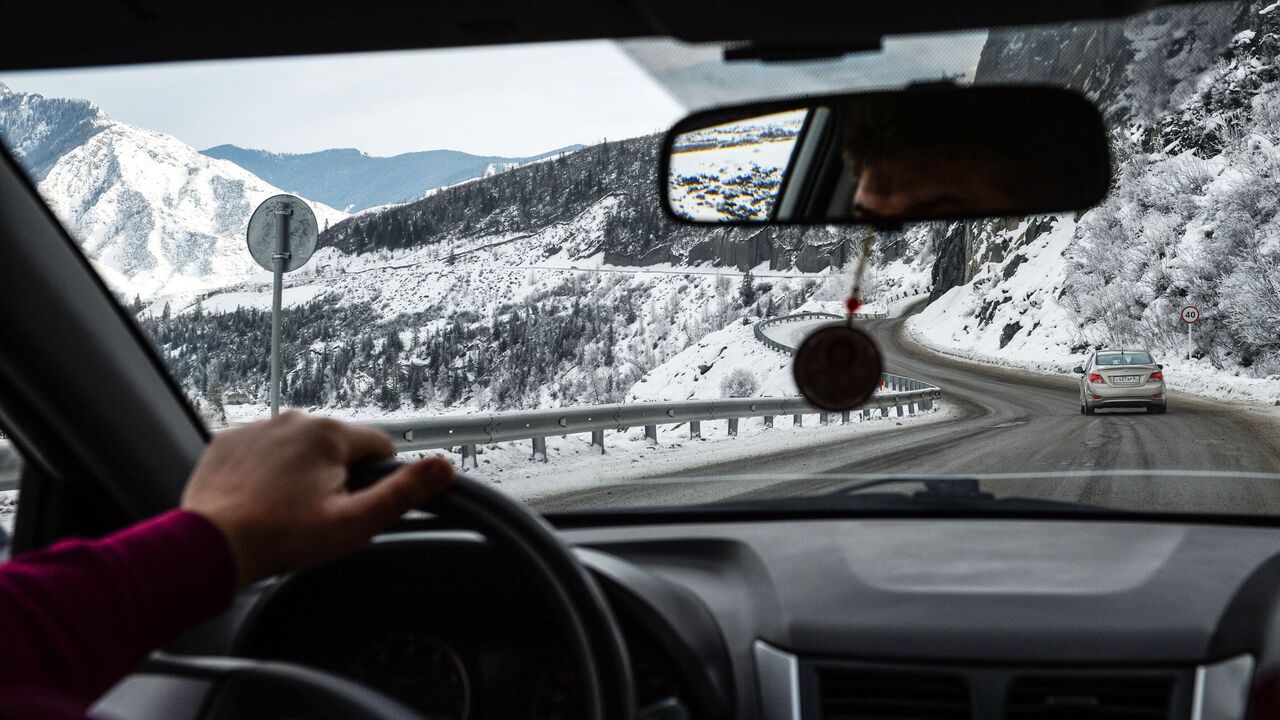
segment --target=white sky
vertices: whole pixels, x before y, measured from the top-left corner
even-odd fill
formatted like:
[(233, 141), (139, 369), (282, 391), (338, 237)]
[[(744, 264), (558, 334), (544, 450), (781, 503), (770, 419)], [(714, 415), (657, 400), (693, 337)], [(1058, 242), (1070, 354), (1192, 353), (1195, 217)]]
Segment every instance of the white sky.
[(374, 156), (445, 147), (485, 155), (524, 156), (571, 144), (627, 137), (664, 130), (683, 116), (684, 109), (610, 41), (468, 49), (398, 52), (294, 58), (204, 62), (82, 70), (11, 73), (0, 76), (12, 89), (59, 97), (88, 98), (117, 120), (170, 134), (199, 149), (226, 143), (284, 152), (303, 152), (353, 146)]
[(985, 31), (887, 39), (882, 52), (854, 54), (838, 60), (789, 63), (723, 63), (717, 46), (686, 45), (673, 40), (601, 41), (270, 59), (200, 62), (3, 74), (0, 80), (16, 90), (91, 100), (116, 120), (173, 135), (199, 150), (224, 143), (281, 152), (301, 152), (351, 147), (379, 156), (446, 147), (482, 155), (526, 156), (576, 143), (588, 144), (667, 130), (691, 108), (752, 99), (889, 86), (971, 72), (985, 40)]

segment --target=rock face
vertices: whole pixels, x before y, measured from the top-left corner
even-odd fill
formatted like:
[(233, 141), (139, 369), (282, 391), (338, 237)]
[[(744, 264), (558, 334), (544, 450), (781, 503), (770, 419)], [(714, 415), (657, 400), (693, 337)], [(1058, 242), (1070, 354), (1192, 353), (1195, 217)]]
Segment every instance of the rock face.
[[(45, 98), (39, 95), (14, 92), (0, 85), (0, 133), (35, 182), (43, 198), (117, 292), (132, 296), (193, 290), (224, 285), (257, 270), (243, 245), (248, 217), (259, 202), (282, 191), (232, 163), (207, 157), (173, 137), (114, 121), (88, 102)], [(313, 208), (322, 227), (342, 220), (347, 215), (315, 202)]]
[[(1194, 94), (1197, 80), (1223, 52), (1232, 36), (1251, 22), (1247, 2), (1179, 6), (1157, 9), (1123, 21), (1103, 21), (1075, 25), (992, 30), (981, 53), (974, 84), (1041, 83), (1078, 90), (1097, 104), (1109, 126), (1116, 129), (1151, 123)], [(951, 229), (939, 252), (934, 273), (934, 298), (971, 279), (975, 270), (983, 263), (1002, 260), (1014, 243), (1023, 241), (1001, 232), (1018, 224), (1000, 220), (975, 222)]]

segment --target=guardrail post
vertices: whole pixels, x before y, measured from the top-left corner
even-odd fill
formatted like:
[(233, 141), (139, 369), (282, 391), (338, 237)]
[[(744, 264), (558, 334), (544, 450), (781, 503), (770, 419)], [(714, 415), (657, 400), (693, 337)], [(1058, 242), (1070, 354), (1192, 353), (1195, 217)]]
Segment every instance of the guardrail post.
[(862, 416), (862, 420), (866, 421), (871, 419), (871, 408), (863, 408), (861, 412)]
[(830, 425), (830, 418), (829, 414), (824, 412), (819, 414), (820, 425), (825, 426)]
[(532, 453), (531, 460), (543, 462), (548, 462), (547, 458), (546, 441), (545, 437), (534, 437), (532, 440)]
[(908, 407), (908, 414), (914, 415), (917, 411), (917, 401), (912, 401)]
[(701, 439), (700, 425), (700, 421), (689, 421), (689, 433), (690, 439)]
[(596, 448), (599, 454), (605, 454), (604, 437), (604, 429), (591, 430), (591, 447)]
[(466, 469), (469, 460), (473, 469), (478, 468), (478, 459), (475, 445), (462, 445), (462, 468)]
[(803, 414), (793, 414), (793, 426), (799, 427), (803, 426)]
[(736, 418), (732, 418), (727, 420), (728, 426), (728, 436), (738, 436), (738, 426), (739, 420)]
[(655, 446), (658, 444), (657, 433), (657, 425), (644, 425), (644, 433), (647, 445), (651, 446)]
[(767, 428), (774, 428), (774, 416), (769, 415), (764, 416), (764, 426)]
[(897, 404), (896, 409), (897, 417), (901, 418), (904, 415), (903, 406), (902, 404)]
[(851, 420), (850, 419), (850, 411), (842, 411), (842, 417), (841, 424), (849, 424)]

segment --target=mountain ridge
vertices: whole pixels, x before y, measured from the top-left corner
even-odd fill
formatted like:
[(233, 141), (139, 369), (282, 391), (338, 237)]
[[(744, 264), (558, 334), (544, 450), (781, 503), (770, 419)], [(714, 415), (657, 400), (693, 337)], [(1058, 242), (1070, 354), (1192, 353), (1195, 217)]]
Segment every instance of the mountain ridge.
[(519, 157), (480, 155), (449, 149), (422, 150), (389, 156), (373, 156), (356, 148), (333, 148), (306, 153), (286, 153), (223, 144), (200, 150), (203, 155), (232, 162), (272, 184), (348, 212), (357, 212), (377, 206), (414, 200), (430, 190), (483, 176), (503, 169), (580, 150), (583, 145), (571, 145), (534, 155)]
[[(240, 280), (258, 271), (245, 248), (244, 231), (255, 204), (281, 191), (236, 164), (204, 156), (175, 137), (114, 120), (89, 101), (46, 97), (0, 86), (0, 135), (32, 179), (46, 203), (116, 291), (130, 296), (193, 291)], [(323, 228), (344, 219), (347, 215), (315, 201), (310, 202)]]

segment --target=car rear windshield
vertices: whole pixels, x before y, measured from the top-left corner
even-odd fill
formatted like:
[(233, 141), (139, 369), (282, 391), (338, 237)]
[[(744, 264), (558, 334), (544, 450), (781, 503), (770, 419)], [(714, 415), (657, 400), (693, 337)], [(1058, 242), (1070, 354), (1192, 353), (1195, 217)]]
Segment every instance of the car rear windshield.
[(1114, 352), (1112, 353), (1099, 353), (1097, 357), (1097, 364), (1101, 366), (1111, 366), (1144, 364), (1152, 364), (1153, 360), (1150, 354), (1145, 352)]

